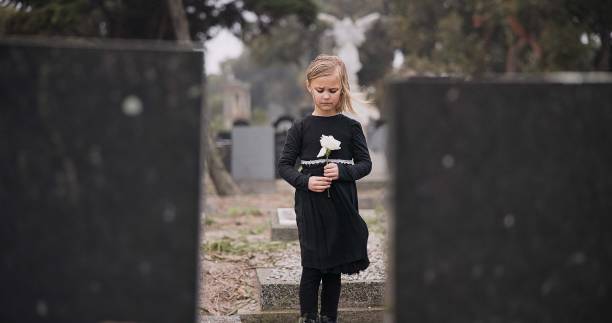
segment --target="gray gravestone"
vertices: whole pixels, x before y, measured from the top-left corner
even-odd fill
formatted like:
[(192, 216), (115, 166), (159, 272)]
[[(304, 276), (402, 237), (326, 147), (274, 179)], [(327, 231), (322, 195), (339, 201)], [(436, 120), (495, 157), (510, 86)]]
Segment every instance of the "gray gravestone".
[(275, 190), (275, 143), (274, 128), (267, 126), (240, 126), (232, 128), (232, 141), (231, 170), (232, 176), (245, 192), (256, 192), (271, 191)]
[(390, 84), (389, 92), (392, 100), (392, 130), (390, 134), (393, 150), (395, 208), (393, 289), (395, 322), (612, 322), (612, 151), (612, 75), (556, 74), (538, 79), (510, 79), (464, 82), (445, 79), (411, 79)]
[(199, 216), (199, 149), (202, 67), (202, 54), (170, 45), (139, 43), (88, 43), (81, 42), (4, 40), (0, 44), (0, 126), (2, 142), (0, 149), (0, 203), (2, 218), (0, 229), (0, 322), (194, 322), (195, 316)]

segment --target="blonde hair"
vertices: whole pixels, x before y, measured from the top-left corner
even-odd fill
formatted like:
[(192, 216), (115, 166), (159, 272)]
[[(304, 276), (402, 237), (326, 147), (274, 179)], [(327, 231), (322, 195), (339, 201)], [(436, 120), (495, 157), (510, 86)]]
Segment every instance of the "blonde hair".
[(320, 77), (333, 75), (335, 71), (339, 71), (340, 85), (340, 100), (338, 106), (336, 109), (339, 113), (346, 111), (353, 113), (356, 113), (351, 102), (351, 93), (345, 63), (337, 56), (321, 54), (316, 57), (309, 65), (306, 71), (306, 77), (307, 85), (309, 86), (312, 80)]

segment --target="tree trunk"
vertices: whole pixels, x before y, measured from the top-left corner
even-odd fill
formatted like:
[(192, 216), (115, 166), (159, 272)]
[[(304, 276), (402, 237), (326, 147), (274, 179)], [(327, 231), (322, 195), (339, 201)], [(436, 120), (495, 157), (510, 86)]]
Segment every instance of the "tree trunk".
[[(226, 170), (219, 153), (215, 146), (211, 135), (209, 131), (204, 131), (201, 135), (206, 137), (206, 143), (205, 147), (206, 155), (206, 161), (203, 160), (204, 164), (204, 169), (202, 175), (207, 170), (218, 194), (224, 196), (229, 195), (233, 195), (239, 192), (237, 187), (232, 178)], [(175, 34), (177, 39), (180, 43), (187, 44), (191, 44), (188, 21), (185, 14), (182, 0), (166, 0), (174, 28)], [(202, 118), (202, 120), (208, 120), (208, 118)]]
[(218, 195), (222, 196), (233, 195), (239, 192), (238, 188), (234, 182), (232, 177), (230, 176), (225, 167), (218, 151), (215, 147), (211, 134), (207, 131), (206, 139), (207, 141), (208, 153), (206, 159), (206, 164), (208, 169), (208, 173), (216, 189)]
[(167, 0), (167, 3), (174, 29), (177, 40), (182, 43), (191, 43), (191, 40), (189, 30), (188, 21), (185, 14), (182, 0)]

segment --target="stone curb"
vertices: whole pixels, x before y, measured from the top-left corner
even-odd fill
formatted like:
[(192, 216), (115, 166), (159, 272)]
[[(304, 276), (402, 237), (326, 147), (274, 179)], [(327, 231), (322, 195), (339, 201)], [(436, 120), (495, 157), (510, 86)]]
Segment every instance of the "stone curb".
[[(386, 312), (383, 307), (367, 307), (363, 308), (340, 308), (338, 314), (338, 322), (347, 323), (380, 323), (386, 321), (384, 319)], [(291, 323), (298, 322), (299, 316), (299, 310), (271, 310), (273, 311), (250, 312), (238, 312), (243, 323)]]
[[(260, 301), (260, 308), (263, 310), (272, 310), (295, 309), (299, 309), (299, 281), (294, 281), (288, 282), (268, 277), (274, 268), (257, 268), (256, 270)], [(384, 305), (385, 285), (385, 281), (354, 281), (344, 280), (342, 283), (339, 308), (364, 307), (373, 307)]]

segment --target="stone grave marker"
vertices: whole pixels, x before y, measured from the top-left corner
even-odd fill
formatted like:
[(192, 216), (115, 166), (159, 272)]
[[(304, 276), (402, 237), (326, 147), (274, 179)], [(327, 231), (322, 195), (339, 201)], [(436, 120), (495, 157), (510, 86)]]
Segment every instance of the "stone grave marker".
[(253, 191), (258, 192), (271, 191), (275, 190), (275, 151), (274, 128), (267, 126), (242, 126), (232, 128), (232, 144), (231, 171), (233, 177), (241, 187), (245, 191), (249, 192)]
[(203, 74), (201, 53), (169, 44), (152, 43), (5, 39), (0, 42), (0, 127), (2, 142), (0, 146), (0, 211), (2, 218), (0, 229), (0, 322), (194, 322), (196, 310), (199, 195), (201, 86)]
[(612, 77), (608, 74), (570, 74), (469, 81), (419, 78), (393, 82), (389, 87), (392, 116), (391, 141), (394, 185), (393, 268), (392, 286), (394, 322), (612, 322), (612, 241), (610, 237), (612, 226)]

